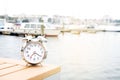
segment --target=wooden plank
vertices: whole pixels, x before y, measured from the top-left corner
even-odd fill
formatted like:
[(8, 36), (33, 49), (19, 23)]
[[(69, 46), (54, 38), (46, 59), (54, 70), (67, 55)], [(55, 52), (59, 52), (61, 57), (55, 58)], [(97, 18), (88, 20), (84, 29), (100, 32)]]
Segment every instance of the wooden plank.
[(11, 64), (5, 63), (0, 65), (0, 70), (3, 69), (11, 67), (17, 65), (15, 64)]
[(0, 70), (0, 77), (6, 75), (11, 74), (11, 73), (19, 71), (25, 69), (27, 67), (17, 65), (15, 66), (10, 67)]
[(5, 63), (9, 63), (12, 64), (10, 63), (14, 64), (25, 65), (26, 65), (25, 61), (21, 60), (17, 60), (8, 58), (0, 58), (0, 62)]
[(23, 70), (22, 70), (12, 73), (11, 74), (0, 77), (0, 80), (41, 80), (50, 76), (56, 73), (60, 72), (60, 67), (56, 66), (49, 65), (45, 65), (41, 67), (39, 66), (30, 67)]
[[(36, 76), (34, 75), (30, 78), (27, 80), (41, 80), (46, 78), (59, 72), (60, 72), (61, 68), (57, 66), (49, 65), (47, 66), (43, 66), (43, 70), (39, 70), (37, 73), (36, 71), (37, 75)], [(46, 69), (45, 70), (45, 68), (46, 68)], [(39, 75), (39, 73), (40, 73), (40, 74)]]
[(2, 64), (5, 64), (5, 62), (0, 62), (0, 66)]
[(0, 61), (0, 64), (4, 64), (5, 62)]
[(0, 63), (1, 61), (0, 68), (0, 80), (43, 80), (43, 79), (55, 74), (59, 72), (60, 72), (60, 66), (59, 66), (44, 64), (41, 66), (40, 65), (28, 67), (27, 65), (26, 67), (26, 63), (22, 60), (19, 61), (17, 60), (10, 59), (0, 58)]

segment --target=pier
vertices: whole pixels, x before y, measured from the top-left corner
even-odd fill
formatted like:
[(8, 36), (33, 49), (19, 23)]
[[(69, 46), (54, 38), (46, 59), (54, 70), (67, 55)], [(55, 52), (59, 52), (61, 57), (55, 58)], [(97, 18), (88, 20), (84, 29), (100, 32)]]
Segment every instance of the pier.
[(0, 80), (42, 80), (53, 75), (55, 75), (55, 74), (60, 72), (60, 66), (51, 65), (47, 64), (43, 64), (41, 67), (40, 65), (28, 67), (24, 61), (14, 60), (12, 59), (0, 58)]
[[(102, 28), (98, 29), (90, 28), (83, 28), (75, 29), (77, 28), (74, 28), (70, 29), (61, 29), (57, 30), (47, 29), (45, 30), (44, 35), (46, 37), (59, 37), (57, 36), (61, 33), (66, 33), (64, 32), (75, 34), (80, 34), (82, 32), (94, 33), (99, 32), (120, 32), (120, 29), (106, 29)], [(3, 29), (0, 29), (0, 34), (7, 35), (22, 36), (26, 36), (24, 35), (29, 34), (35, 36), (39, 36), (43, 35), (43, 32), (42, 34), (40, 29), (5, 29), (7, 30)]]
[(3, 34), (8, 35), (6, 34), (11, 35), (23, 35), (27, 34), (36, 35), (41, 35), (40, 30), (25, 30), (21, 29), (11, 30), (12, 29), (8, 30), (10, 29), (3, 30), (5, 29), (0, 29), (0, 33)]
[(90, 29), (80, 28), (82, 29), (69, 29), (61, 30), (61, 32), (68, 32), (74, 34), (80, 34), (82, 32), (94, 33), (99, 32), (103, 32), (103, 30)]
[[(6, 30), (2, 29), (4, 30), (0, 29), (0, 34), (7, 35), (21, 36), (26, 36), (24, 35), (28, 34), (36, 36), (41, 36), (42, 34), (41, 35), (41, 30), (32, 29), (30, 30), (19, 29), (13, 30), (6, 29), (8, 30)], [(66, 32), (67, 32), (75, 34), (80, 34), (82, 32), (93, 32), (91, 33), (95, 32), (94, 33), (101, 31), (104, 32), (102, 30), (88, 29), (64, 29), (59, 31), (63, 33)], [(50, 33), (49, 31), (49, 34), (45, 34), (45, 37), (56, 37), (60, 34), (55, 34), (54, 36), (54, 33)]]

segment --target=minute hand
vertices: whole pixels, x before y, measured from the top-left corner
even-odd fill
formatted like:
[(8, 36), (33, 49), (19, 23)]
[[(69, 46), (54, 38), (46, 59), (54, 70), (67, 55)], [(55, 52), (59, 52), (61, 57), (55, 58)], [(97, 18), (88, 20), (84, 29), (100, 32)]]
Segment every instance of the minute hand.
[(41, 58), (42, 56), (36, 53), (36, 55), (40, 56)]

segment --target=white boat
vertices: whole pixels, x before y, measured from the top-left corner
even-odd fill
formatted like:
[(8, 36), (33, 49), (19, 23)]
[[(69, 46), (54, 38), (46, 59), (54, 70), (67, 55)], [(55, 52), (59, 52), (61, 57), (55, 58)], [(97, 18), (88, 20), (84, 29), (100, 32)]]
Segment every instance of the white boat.
[(7, 23), (5, 19), (0, 19), (0, 32), (3, 34), (10, 34), (13, 29), (13, 24), (11, 23)]
[(50, 24), (44, 24), (45, 26), (45, 35), (48, 37), (57, 37), (60, 33), (62, 28), (61, 25), (52, 24), (48, 23)]
[[(22, 31), (21, 32), (33, 34), (41, 34), (42, 35), (43, 34), (48, 37), (51, 36), (49, 37), (53, 36), (51, 37), (57, 37), (59, 34), (61, 30), (59, 28), (52, 24), (44, 23), (28, 22), (30, 23), (22, 23), (20, 27), (19, 25), (19, 28), (14, 29), (18, 31), (18, 32)], [(42, 29), (42, 25), (44, 25), (44, 26)], [(44, 28), (44, 29), (43, 30), (43, 28)]]
[(112, 26), (100, 25), (102, 26), (97, 26), (96, 29), (99, 30), (107, 32), (120, 32), (120, 26)]

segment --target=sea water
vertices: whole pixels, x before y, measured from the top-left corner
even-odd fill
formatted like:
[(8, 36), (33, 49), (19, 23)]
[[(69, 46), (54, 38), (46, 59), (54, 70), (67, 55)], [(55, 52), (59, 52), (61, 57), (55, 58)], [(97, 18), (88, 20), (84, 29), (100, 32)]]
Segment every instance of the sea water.
[[(69, 33), (65, 33), (63, 36), (62, 34), (57, 37), (58, 38), (52, 38), (54, 37), (47, 38), (48, 42), (46, 44), (47, 50), (48, 52), (47, 59), (42, 62), (49, 64), (53, 64), (61, 66), (61, 71), (59, 75), (60, 78), (58, 79), (63, 80), (120, 80), (120, 33), (118, 32), (105, 32), (89, 33), (83, 32), (78, 35)], [(0, 35), (0, 57), (2, 57), (16, 59), (20, 60), (21, 58), (20, 50), (21, 50), (22, 43), (22, 39), (23, 37), (12, 36), (6, 35)], [(53, 78), (49, 79), (47, 80), (53, 80)]]

